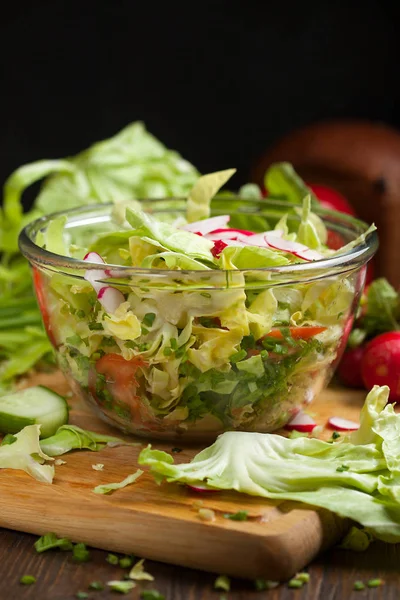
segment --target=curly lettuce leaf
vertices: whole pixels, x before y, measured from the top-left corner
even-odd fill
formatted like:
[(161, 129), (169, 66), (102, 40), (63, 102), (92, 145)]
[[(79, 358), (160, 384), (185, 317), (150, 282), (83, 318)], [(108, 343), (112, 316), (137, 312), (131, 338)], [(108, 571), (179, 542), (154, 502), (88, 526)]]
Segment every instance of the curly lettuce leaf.
[(319, 250), (322, 244), (315, 222), (311, 216), (311, 197), (309, 193), (303, 200), (303, 205), (300, 224), (297, 233), (297, 237), (296, 241), (303, 244), (312, 249)]
[(40, 432), (40, 425), (29, 425), (16, 434), (13, 443), (0, 446), (0, 468), (6, 468), (20, 470), (24, 471), (37, 480), (44, 483), (52, 483), (54, 475), (54, 468), (52, 465), (42, 464), (46, 461), (53, 459), (44, 452), (39, 440)]
[(236, 169), (229, 169), (222, 171), (208, 174), (200, 177), (196, 182), (189, 194), (187, 200), (186, 217), (188, 222), (195, 222), (199, 220), (210, 216), (210, 204), (212, 199), (219, 190), (233, 175), (236, 171)]
[(286, 162), (272, 164), (267, 171), (265, 175), (264, 182), (265, 187), (271, 196), (283, 197), (287, 200), (295, 204), (301, 203), (306, 196), (310, 194), (312, 205), (318, 205), (319, 203), (316, 197), (310, 188), (304, 182), (295, 171), (291, 164)]
[(247, 246), (243, 247), (233, 246), (226, 246), (220, 255), (219, 261), (223, 269), (230, 269), (234, 268), (239, 269), (253, 269), (287, 265), (290, 261), (286, 257), (276, 251), (261, 247), (255, 246)]
[(40, 441), (40, 445), (41, 451), (52, 457), (62, 455), (72, 450), (87, 449), (93, 451), (99, 451), (108, 444), (130, 445), (119, 438), (90, 431), (71, 425), (62, 425), (53, 436)]
[(376, 537), (389, 542), (400, 542), (400, 504), (399, 449), (400, 415), (396, 415), (391, 405), (385, 407), (389, 389), (376, 387), (367, 396), (361, 423), (361, 435), (353, 434), (348, 439), (333, 443), (309, 438), (290, 439), (272, 434), (229, 432), (222, 434), (213, 445), (199, 453), (190, 463), (175, 465), (171, 456), (165, 453), (152, 450), (151, 444), (139, 454), (139, 464), (149, 466), (158, 481), (178, 482), (194, 485), (203, 485), (215, 489), (231, 489), (252, 495), (275, 499), (293, 500), (328, 509), (361, 524)]
[(373, 281), (368, 288), (367, 297), (366, 310), (365, 315), (362, 320), (362, 326), (369, 335), (376, 335), (388, 331), (399, 330), (399, 325), (398, 320), (400, 317), (400, 299), (399, 295), (386, 279), (380, 278)]
[(192, 258), (206, 261), (212, 263), (215, 261), (211, 251), (214, 245), (211, 241), (203, 237), (187, 231), (179, 230), (168, 224), (160, 221), (142, 211), (131, 208), (127, 208), (126, 215), (127, 220), (133, 228), (132, 235), (137, 236), (151, 243), (155, 242), (165, 249), (171, 251), (186, 255)]

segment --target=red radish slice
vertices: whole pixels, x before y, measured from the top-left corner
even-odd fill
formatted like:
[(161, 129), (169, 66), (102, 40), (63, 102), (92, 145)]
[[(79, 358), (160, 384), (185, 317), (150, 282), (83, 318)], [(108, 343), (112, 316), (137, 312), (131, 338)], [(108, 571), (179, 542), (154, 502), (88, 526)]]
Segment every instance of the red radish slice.
[(99, 291), (97, 296), (99, 301), (102, 305), (106, 312), (110, 313), (114, 313), (119, 306), (125, 301), (123, 294), (118, 290), (110, 286), (103, 286)]
[(316, 251), (310, 249), (306, 246), (297, 242), (289, 241), (277, 236), (273, 233), (267, 232), (264, 236), (266, 241), (268, 245), (274, 249), (290, 253), (298, 257), (308, 261), (320, 260), (320, 259), (324, 258), (323, 255)]
[(216, 240), (213, 247), (211, 250), (212, 255), (217, 258), (218, 258), (221, 253), (225, 247), (227, 247), (228, 244), (221, 240)]
[(286, 424), (285, 428), (291, 431), (295, 430), (304, 433), (311, 432), (316, 426), (315, 421), (307, 414), (300, 410), (289, 423)]
[[(89, 269), (85, 271), (84, 278), (86, 280), (90, 283), (96, 292), (99, 293), (100, 289), (105, 285), (98, 280), (107, 279), (107, 274), (106, 270), (100, 269)], [(105, 265), (105, 262), (99, 254), (95, 252), (90, 252), (82, 259), (87, 262), (99, 264)]]
[(230, 215), (221, 215), (198, 221), (186, 224), (181, 227), (183, 230), (203, 235), (224, 227), (226, 226), (230, 219)]
[(209, 492), (213, 493), (218, 492), (222, 491), (221, 490), (213, 489), (207, 488), (209, 487), (204, 487), (200, 485), (197, 485), (195, 486), (187, 484), (187, 486), (190, 490), (198, 493)]
[(223, 230), (218, 233), (213, 232), (206, 235), (205, 237), (211, 241), (215, 241), (222, 240), (224, 241), (229, 240), (236, 240), (238, 236), (239, 235), (235, 233), (231, 233), (231, 230), (227, 229)]
[(273, 231), (263, 232), (262, 233), (254, 234), (250, 236), (244, 236), (238, 235), (237, 239), (241, 241), (247, 245), (263, 247), (269, 247), (265, 238), (266, 234), (270, 234), (272, 233), (278, 237), (282, 236), (284, 232), (280, 230)]
[(237, 234), (248, 236), (254, 235), (254, 232), (247, 230), (238, 229), (232, 228), (221, 228), (210, 231), (210, 234), (214, 235), (219, 233), (223, 233), (230, 232), (233, 236)]
[(328, 425), (333, 429), (340, 431), (354, 431), (359, 429), (360, 425), (359, 423), (346, 419), (339, 417), (333, 417), (328, 420)]

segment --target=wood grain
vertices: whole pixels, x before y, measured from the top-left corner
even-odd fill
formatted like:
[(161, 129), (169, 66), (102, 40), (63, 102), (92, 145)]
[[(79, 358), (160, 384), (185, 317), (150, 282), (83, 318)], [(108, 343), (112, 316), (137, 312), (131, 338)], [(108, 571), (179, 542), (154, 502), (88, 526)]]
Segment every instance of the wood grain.
[[(97, 496), (91, 491), (97, 484), (121, 480), (136, 469), (140, 446), (108, 448), (99, 453), (77, 452), (65, 456), (67, 464), (57, 468), (53, 486), (40, 484), (21, 472), (2, 470), (0, 474), (0, 526), (41, 535), (50, 530), (98, 548), (126, 553), (133, 553), (151, 559), (219, 573), (249, 578), (263, 577), (276, 580), (285, 580), (309, 562), (322, 550), (335, 542), (344, 532), (348, 524), (326, 511), (309, 509), (287, 502), (270, 502), (230, 492), (198, 496), (183, 486), (169, 485), (157, 486), (147, 472), (137, 483), (109, 496)], [(363, 393), (330, 389), (312, 407), (317, 421), (324, 423), (333, 414), (356, 419), (363, 399)], [(95, 417), (76, 399), (72, 399), (71, 422), (86, 428), (116, 434), (113, 430)], [(214, 523), (203, 523), (198, 516), (198, 509), (192, 505), (201, 498), (204, 507), (213, 509), (217, 516)], [(235, 512), (240, 509), (247, 510), (250, 518), (248, 522), (236, 522), (223, 518), (225, 512)], [(193, 456), (197, 449), (185, 448), (175, 459), (184, 463)], [(62, 378), (45, 381), (59, 391), (65, 391), (65, 382)], [(94, 471), (91, 464), (104, 462), (104, 471)], [(157, 442), (157, 447), (170, 451), (170, 445)]]

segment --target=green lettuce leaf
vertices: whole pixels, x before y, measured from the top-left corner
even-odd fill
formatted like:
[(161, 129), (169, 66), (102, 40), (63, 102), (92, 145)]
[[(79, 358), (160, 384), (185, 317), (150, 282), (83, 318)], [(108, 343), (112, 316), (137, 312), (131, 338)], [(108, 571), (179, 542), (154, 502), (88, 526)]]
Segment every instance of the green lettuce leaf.
[(200, 177), (188, 195), (186, 216), (189, 223), (197, 221), (210, 216), (210, 204), (212, 199), (219, 190), (232, 176), (236, 171), (236, 169), (230, 169), (208, 174)]
[(312, 191), (304, 182), (295, 171), (291, 164), (286, 162), (271, 164), (265, 175), (264, 184), (266, 189), (271, 196), (283, 197), (287, 200), (293, 203), (301, 203), (306, 196), (310, 194), (312, 205), (318, 205), (319, 203)]
[(109, 494), (116, 490), (123, 488), (133, 483), (143, 474), (142, 470), (138, 469), (135, 473), (128, 475), (123, 481), (116, 483), (102, 484), (97, 486), (92, 490), (96, 494)]
[(398, 320), (400, 317), (400, 300), (399, 295), (386, 279), (380, 278), (373, 281), (368, 288), (367, 296), (366, 311), (365, 315), (362, 320), (362, 326), (366, 331), (368, 335), (376, 335), (388, 331), (399, 330), (399, 325)]
[(256, 246), (237, 247), (235, 246), (226, 246), (222, 252), (219, 261), (222, 268), (227, 269), (231, 268), (242, 269), (254, 269), (286, 265), (290, 262), (287, 258), (275, 251)]
[(210, 268), (200, 262), (181, 253), (175, 252), (162, 252), (157, 254), (153, 254), (145, 257), (141, 264), (141, 267), (147, 269), (156, 268), (162, 268), (165, 266), (169, 269), (194, 270), (209, 270)]
[(120, 438), (105, 435), (82, 429), (76, 426), (70, 425), (62, 425), (54, 435), (48, 438), (41, 440), (40, 445), (43, 452), (52, 457), (61, 455), (73, 450), (87, 449), (93, 451), (99, 451), (107, 445), (131, 445)]
[(24, 471), (37, 480), (44, 483), (52, 483), (54, 475), (54, 467), (43, 463), (47, 460), (52, 460), (49, 456), (44, 453), (39, 441), (40, 429), (40, 425), (29, 425), (16, 434), (13, 443), (0, 446), (0, 468), (6, 468), (20, 470)]
[(322, 243), (314, 221), (311, 216), (311, 197), (309, 193), (304, 199), (300, 224), (297, 233), (297, 237), (296, 241), (303, 244), (312, 249), (320, 250)]
[(213, 489), (231, 489), (252, 495), (275, 499), (293, 500), (325, 508), (359, 523), (378, 538), (391, 542), (400, 542), (400, 451), (400, 415), (395, 414), (392, 405), (384, 406), (388, 396), (389, 389), (376, 387), (367, 396), (361, 420), (360, 434), (334, 443), (308, 438), (289, 439), (273, 434), (230, 432), (222, 434), (213, 445), (199, 453), (190, 463), (175, 465), (171, 456), (166, 453), (152, 450), (151, 444), (139, 454), (139, 464), (149, 466), (158, 481), (178, 482), (194, 485), (204, 484)]
[(204, 260), (213, 264), (214, 258), (211, 252), (211, 248), (215, 245), (210, 240), (190, 232), (177, 229), (170, 225), (162, 222), (143, 212), (132, 208), (127, 208), (126, 215), (127, 220), (133, 228), (132, 235), (137, 236), (151, 243), (155, 242), (162, 246), (164, 249), (186, 255), (192, 258)]

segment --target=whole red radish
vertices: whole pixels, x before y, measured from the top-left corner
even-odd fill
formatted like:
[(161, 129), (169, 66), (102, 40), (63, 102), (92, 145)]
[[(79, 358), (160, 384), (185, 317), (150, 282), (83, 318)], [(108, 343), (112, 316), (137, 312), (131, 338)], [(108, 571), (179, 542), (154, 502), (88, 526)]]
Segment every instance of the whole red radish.
[(336, 190), (327, 186), (323, 185), (315, 184), (308, 184), (321, 203), (324, 208), (331, 210), (336, 210), (352, 216), (357, 216), (353, 208), (346, 198)]
[(339, 364), (337, 371), (339, 377), (342, 382), (349, 387), (356, 388), (364, 388), (364, 382), (362, 377), (361, 368), (362, 361), (365, 351), (364, 345), (345, 351)]
[(394, 402), (400, 401), (400, 331), (394, 331), (378, 335), (367, 345), (362, 359), (361, 370), (363, 381), (367, 389), (371, 389), (375, 385), (387, 385), (390, 389), (389, 399)]

